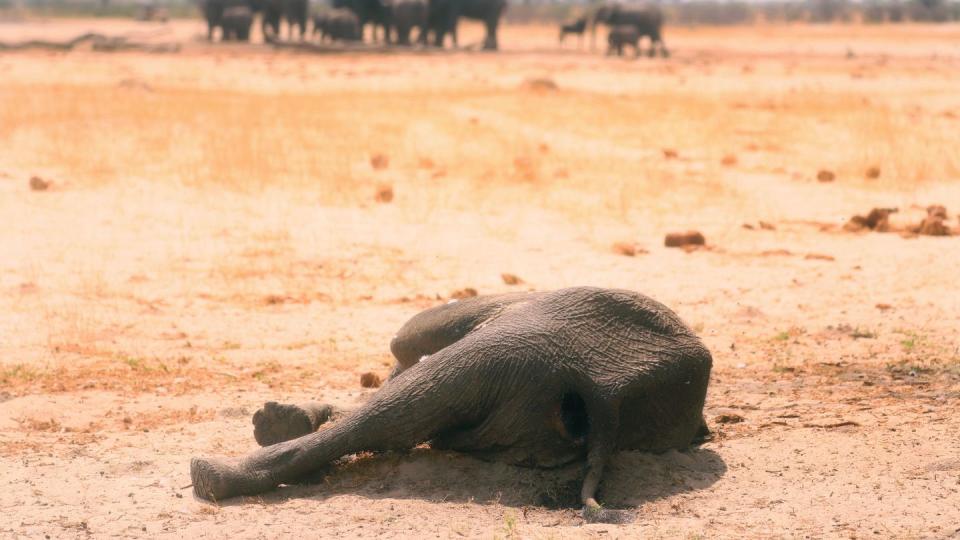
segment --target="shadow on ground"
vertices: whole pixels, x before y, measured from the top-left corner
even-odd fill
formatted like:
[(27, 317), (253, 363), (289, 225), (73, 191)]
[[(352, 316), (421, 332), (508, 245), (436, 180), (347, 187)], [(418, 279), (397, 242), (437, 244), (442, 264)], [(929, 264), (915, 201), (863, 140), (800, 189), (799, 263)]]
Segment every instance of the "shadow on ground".
[[(461, 454), (418, 448), (407, 454), (365, 455), (348, 460), (315, 475), (305, 484), (284, 487), (258, 498), (258, 502), (267, 504), (280, 503), (292, 498), (311, 499), (320, 502), (339, 495), (357, 495), (370, 498), (417, 499), (438, 502), (456, 502), (495, 503), (517, 508), (538, 508), (546, 510), (580, 509), (579, 493), (584, 465), (577, 464), (555, 469), (533, 469), (486, 462)], [(657, 454), (623, 451), (612, 459), (604, 476), (599, 498), (606, 508), (632, 510), (645, 503), (677, 494), (707, 488), (723, 476), (728, 469), (719, 454), (709, 449), (695, 448), (688, 451)], [(246, 500), (242, 498), (225, 504), (243, 504)]]

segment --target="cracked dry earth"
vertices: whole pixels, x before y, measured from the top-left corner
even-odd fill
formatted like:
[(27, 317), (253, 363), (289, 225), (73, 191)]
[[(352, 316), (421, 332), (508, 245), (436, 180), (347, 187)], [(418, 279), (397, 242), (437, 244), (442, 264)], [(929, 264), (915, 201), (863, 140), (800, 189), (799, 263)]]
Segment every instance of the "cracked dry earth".
[[(1, 55), (0, 135), (0, 417), (0, 538), (520, 537), (525, 538), (960, 538), (960, 339), (960, 297), (956, 286), (960, 238), (845, 232), (844, 221), (875, 206), (899, 206), (898, 221), (914, 223), (930, 203), (960, 211), (960, 164), (955, 149), (958, 53), (948, 29), (785, 29), (767, 43), (759, 30), (676, 30), (667, 38), (677, 54), (668, 62), (633, 62), (552, 51), (552, 29), (507, 27), (502, 41), (526, 46), (498, 55), (452, 55), (448, 58), (353, 56), (322, 58), (192, 45), (176, 56), (21, 53)], [(588, 284), (639, 290), (674, 308), (703, 338), (716, 359), (705, 415), (716, 437), (696, 450), (662, 455), (622, 453), (607, 472), (600, 496), (606, 505), (636, 511), (630, 525), (584, 524), (575, 508), (580, 468), (545, 471), (511, 468), (420, 447), (407, 454), (352, 456), (301, 485), (212, 505), (192, 500), (187, 466), (192, 455), (242, 455), (254, 448), (250, 416), (265, 400), (360, 403), (374, 390), (360, 388), (360, 374), (389, 371), (388, 340), (406, 319), (468, 287), (488, 293)], [(693, 228), (705, 234), (708, 247), (689, 252), (662, 247), (664, 233)], [(522, 81), (547, 76), (559, 89), (533, 92)], [(30, 191), (32, 174), (52, 181), (47, 191)], [(832, 184), (815, 180), (823, 166), (838, 171)], [(862, 56), (850, 61), (841, 54), (850, 38)], [(200, 23), (180, 22), (174, 31), (192, 36)], [(874, 165), (884, 172), (878, 179), (862, 177)], [(390, 185), (392, 201), (374, 201)], [(610, 246), (633, 245), (633, 257)]]

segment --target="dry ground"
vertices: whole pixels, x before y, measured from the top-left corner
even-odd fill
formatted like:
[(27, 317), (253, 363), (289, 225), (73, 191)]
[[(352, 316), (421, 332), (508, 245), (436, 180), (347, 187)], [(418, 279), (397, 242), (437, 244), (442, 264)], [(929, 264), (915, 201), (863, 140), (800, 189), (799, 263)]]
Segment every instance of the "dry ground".
[[(552, 28), (506, 28), (501, 54), (315, 56), (198, 43), (199, 21), (162, 26), (116, 21), (0, 23), (0, 40), (73, 35), (91, 29), (187, 43), (182, 53), (170, 55), (24, 52), (0, 54), (0, 485), (0, 537), (560, 537), (763, 538), (769, 537), (944, 538), (960, 536), (960, 346), (959, 239), (847, 233), (838, 228), (848, 217), (876, 206), (898, 206), (898, 223), (915, 221), (929, 203), (960, 212), (960, 27), (822, 27), (668, 30), (673, 59), (626, 61), (554, 46)], [(531, 472), (420, 449), (410, 454), (359, 458), (307, 485), (213, 507), (190, 497), (188, 462), (195, 455), (240, 455), (254, 448), (249, 416), (265, 399), (359, 402), (370, 394), (357, 383), (363, 371), (388, 372), (388, 338), (409, 316), (467, 286), (485, 293), (585, 284), (633, 288), (671, 306), (701, 334), (716, 358), (706, 413), (717, 438), (696, 451), (662, 456), (623, 453), (608, 474), (601, 495), (610, 506), (638, 509), (631, 525), (584, 525), (570, 504), (579, 469)], [(666, 231), (702, 230), (711, 248), (690, 253), (661, 247)], [(54, 182), (47, 192), (29, 190), (33, 174)], [(633, 258), (612, 251), (618, 241), (640, 248)], [(504, 285), (503, 271), (521, 276), (522, 285)], [(821, 168), (836, 173), (830, 184), (815, 180)], [(395, 197), (388, 203), (375, 200), (388, 186)]]

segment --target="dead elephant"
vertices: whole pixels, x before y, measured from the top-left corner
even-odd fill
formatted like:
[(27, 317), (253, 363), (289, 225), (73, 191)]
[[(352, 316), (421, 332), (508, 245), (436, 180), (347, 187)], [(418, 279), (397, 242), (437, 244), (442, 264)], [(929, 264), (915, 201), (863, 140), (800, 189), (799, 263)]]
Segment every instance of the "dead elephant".
[(580, 497), (589, 512), (600, 508), (594, 498), (608, 458), (617, 450), (663, 451), (686, 448), (708, 433), (702, 414), (712, 363), (711, 354), (696, 335), (667, 307), (641, 294), (628, 291), (582, 287), (555, 291), (474, 297), (429, 309), (408, 320), (390, 344), (397, 364), (390, 380), (363, 406), (322, 430), (314, 431), (330, 417), (331, 407), (317, 404), (302, 406), (269, 404), (254, 416), (258, 441), (268, 445), (236, 462), (198, 457), (190, 462), (194, 494), (209, 501), (261, 493), (297, 480), (343, 456), (363, 451), (407, 450), (428, 440), (434, 448), (460, 451), (488, 460), (533, 467), (554, 467), (581, 460), (587, 464)]

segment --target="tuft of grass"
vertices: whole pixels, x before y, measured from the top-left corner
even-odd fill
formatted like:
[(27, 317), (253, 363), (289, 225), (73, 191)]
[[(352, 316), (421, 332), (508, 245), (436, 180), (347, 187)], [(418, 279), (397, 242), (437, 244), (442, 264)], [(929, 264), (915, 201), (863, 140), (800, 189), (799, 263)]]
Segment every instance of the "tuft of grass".
[(851, 337), (855, 339), (874, 339), (878, 337), (878, 333), (875, 331), (858, 327), (856, 327), (850, 334)]

